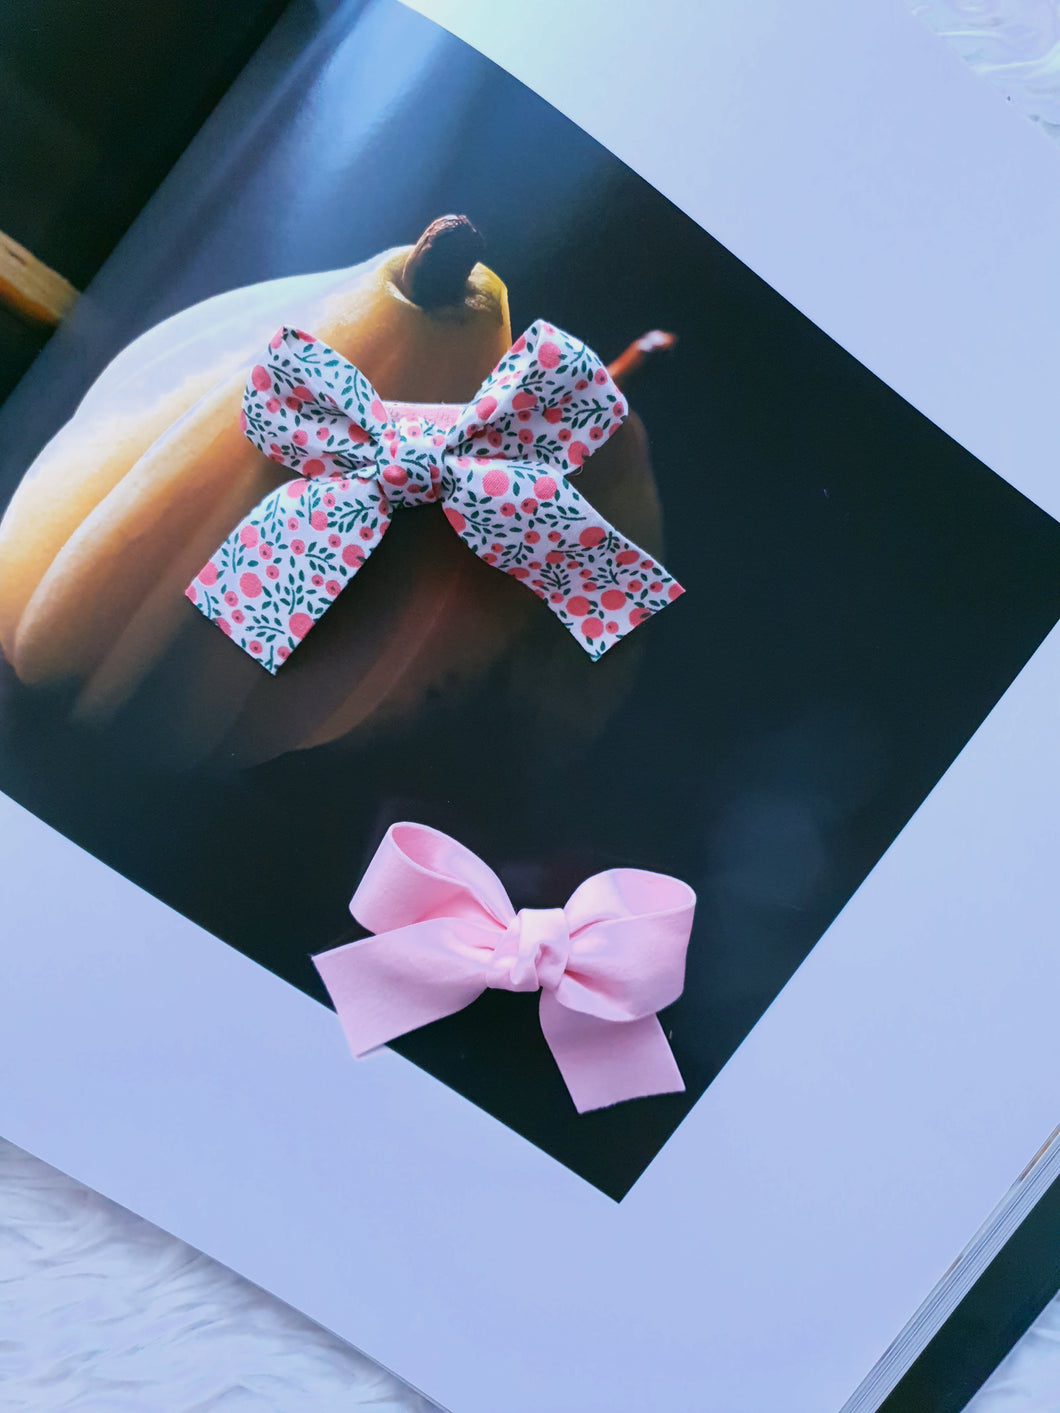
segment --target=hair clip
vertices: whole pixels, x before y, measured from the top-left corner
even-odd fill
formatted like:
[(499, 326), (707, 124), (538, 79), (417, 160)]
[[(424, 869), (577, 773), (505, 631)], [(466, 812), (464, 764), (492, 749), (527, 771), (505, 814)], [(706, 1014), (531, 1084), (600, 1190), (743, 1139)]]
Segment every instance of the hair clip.
[(466, 407), (384, 404), (360, 370), (311, 335), (284, 327), (272, 339), (264, 362), (254, 367), (243, 398), (243, 432), (263, 453), (300, 474), (271, 493), (243, 519), (185, 591), (196, 607), (274, 674), (379, 544), (395, 509), (440, 502), (452, 530), (485, 562), (521, 581), (545, 602), (594, 660), (684, 591), (662, 566), (605, 520), (566, 479), (619, 428), (627, 413), (624, 397), (594, 352), (550, 324), (538, 321), (516, 340)]
[(329, 950), (313, 959), (334, 1004), (353, 1054), (360, 1056), (402, 1034), (465, 1008), (488, 988), (541, 992), (540, 1025), (579, 1113), (638, 1097), (683, 1091), (685, 1086), (655, 1012), (675, 1001), (683, 990), (685, 960), (696, 899), (690, 886), (666, 874), (623, 868), (595, 874), (580, 885), (562, 908), (514, 910), (500, 879), (477, 855), (447, 835), (420, 824), (405, 822), (390, 827), (367, 869), (349, 906), (356, 920), (376, 935)]

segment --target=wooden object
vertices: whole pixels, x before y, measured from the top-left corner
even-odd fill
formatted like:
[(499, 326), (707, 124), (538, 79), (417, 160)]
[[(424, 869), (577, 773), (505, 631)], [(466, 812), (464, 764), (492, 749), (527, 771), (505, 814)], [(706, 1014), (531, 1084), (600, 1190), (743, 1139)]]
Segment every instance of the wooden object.
[(54, 326), (58, 324), (78, 297), (78, 292), (66, 279), (39, 260), (9, 236), (0, 231), (0, 304), (30, 322)]

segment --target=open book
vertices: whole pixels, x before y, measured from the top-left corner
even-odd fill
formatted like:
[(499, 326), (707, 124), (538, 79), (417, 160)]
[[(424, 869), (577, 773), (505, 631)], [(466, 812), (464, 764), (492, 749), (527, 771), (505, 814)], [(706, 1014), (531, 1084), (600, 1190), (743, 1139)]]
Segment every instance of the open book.
[[(593, 5), (501, 7), (383, 3), (289, 8), (0, 413), (1, 800), (8, 932), (0, 991), (0, 1132), (295, 1303), (452, 1409), (877, 1408), (1048, 1171), (1040, 1164), (953, 1273), (945, 1274), (1056, 1125), (1049, 1001), (1055, 981), (1056, 746), (1050, 721), (1060, 665), (1060, 502), (1052, 472), (1049, 222), (1059, 191), (1055, 152), (883, 0), (848, 16), (672, 3), (639, 17)], [(556, 909), (588, 874), (634, 868), (680, 877), (698, 894), (682, 995), (659, 1014), (685, 1089), (579, 1114), (541, 1034), (536, 996), (495, 990), (358, 1063), (350, 1057), (311, 957), (352, 937), (348, 900), (387, 829), (410, 818), (458, 837), (497, 872), (516, 908)], [(432, 503), (335, 528), (326, 491), (305, 517), (322, 542), (279, 626), (253, 617), (281, 575), (254, 507), (279, 504), (310, 432), (252, 445), (238, 417), (247, 380), (267, 407), (272, 356), (338, 356), (392, 409), (476, 407), (485, 448), (504, 362), (538, 328), (587, 349), (623, 425), (596, 448), (587, 422), (569, 482), (643, 557), (643, 579), (596, 585), (591, 563), (534, 548), (545, 475), (518, 492), (473, 488), (530, 546), (500, 574), (501, 539), (468, 547), (465, 512)], [(458, 270), (431, 234), (446, 215), (481, 239)], [(1006, 176), (1003, 203), (969, 172), (970, 131), (979, 163)], [(314, 552), (294, 513), (284, 553)], [(359, 446), (374, 412), (342, 429)]]

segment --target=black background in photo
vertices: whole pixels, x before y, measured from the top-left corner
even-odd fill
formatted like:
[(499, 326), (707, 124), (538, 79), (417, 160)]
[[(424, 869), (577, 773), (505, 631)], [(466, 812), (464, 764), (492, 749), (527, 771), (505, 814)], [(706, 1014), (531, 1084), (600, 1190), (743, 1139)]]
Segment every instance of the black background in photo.
[[(408, 243), (439, 213), (465, 211), (487, 236), (487, 262), (509, 285), (514, 334), (540, 315), (586, 340), (606, 360), (653, 326), (679, 334), (678, 348), (643, 371), (627, 391), (647, 429), (667, 517), (666, 563), (688, 594), (635, 633), (644, 655), (633, 692), (591, 745), (534, 729), (496, 677), (467, 701), (428, 703), (411, 730), (285, 757), (231, 779), (151, 778), (74, 729), (5, 673), (0, 726), (0, 787), (93, 853), (296, 986), (325, 999), (308, 956), (352, 935), (346, 904), (383, 829), (400, 817), (439, 826), (478, 852), (504, 877), (516, 906), (557, 906), (587, 873), (617, 864), (660, 869), (689, 881), (699, 896), (684, 996), (662, 1016), (689, 1090), (578, 1117), (543, 1043), (534, 996), (488, 993), (465, 1012), (397, 1041), (396, 1048), (617, 1200), (645, 1169), (1007, 687), (1060, 614), (1060, 526), (927, 421), (640, 178), (504, 72), (421, 18), (388, 1), (342, 9), (314, 32), (287, 16), (0, 415), (4, 497), (109, 358), (138, 332), (202, 297), (252, 281), (352, 264), (390, 245)], [(565, 630), (542, 609), (538, 639), (566, 640)], [(589, 671), (606, 674), (625, 643)]]

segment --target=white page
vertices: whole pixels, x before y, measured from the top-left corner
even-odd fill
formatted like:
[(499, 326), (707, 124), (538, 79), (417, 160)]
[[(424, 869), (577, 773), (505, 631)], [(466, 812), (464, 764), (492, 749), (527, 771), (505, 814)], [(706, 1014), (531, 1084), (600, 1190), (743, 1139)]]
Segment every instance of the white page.
[[(0, 1128), (9, 1137), (276, 1291), (457, 1410), (621, 1409), (663, 1405), (814, 1411), (841, 1404), (1056, 1122), (1051, 1002), (1060, 973), (1054, 946), (1055, 889), (1046, 872), (1055, 852), (1059, 774), (1053, 706), (1060, 681), (1060, 637), (1054, 634), (627, 1199), (618, 1206), (444, 1087), (390, 1053), (352, 1066), (331, 1014), (128, 884), (4, 801), (4, 917), (38, 942), (12, 965), (0, 1002)], [(749, 35), (736, 8), (713, 11), (715, 54), (730, 14), (730, 56), (764, 45), (754, 63), (722, 63), (708, 88), (737, 157), (720, 140), (708, 188), (759, 244), (744, 250), (721, 223), (693, 213), (773, 284), (1002, 474), (1047, 503), (1045, 412), (1028, 432), (1044, 384), (1041, 304), (1009, 302), (1047, 272), (1032, 250), (997, 264), (998, 306), (1028, 320), (995, 361), (992, 410), (976, 380), (992, 326), (968, 352), (976, 318), (946, 327), (960, 281), (939, 284), (945, 242), (910, 224), (926, 190), (943, 234), (965, 223), (962, 276), (1013, 248), (1019, 218), (1042, 213), (1050, 148), (1005, 112), (905, 17), (870, 6), (839, 19), (756, 10)], [(976, 117), (1005, 175), (1008, 204), (949, 173), (942, 116), (953, 107)], [(904, 100), (923, 124), (924, 169), (874, 121), (886, 72), (902, 71)], [(641, 131), (641, 151), (668, 152), (647, 85), (635, 110), (608, 103)], [(797, 73), (821, 111), (785, 90), (764, 58), (785, 48), (807, 58)], [(704, 47), (669, 39), (659, 98), (676, 107), (675, 65), (703, 59)], [(902, 210), (873, 246), (862, 175)], [(610, 71), (651, 73), (647, 36), (612, 23), (606, 44), (635, 38), (639, 61)], [(778, 147), (787, 161), (789, 204), (764, 210)], [(599, 50), (592, 66), (571, 69), (570, 83), (606, 111), (588, 78), (606, 71)], [(840, 162), (835, 112), (865, 119)], [(594, 18), (590, 4), (555, 13), (552, 34)], [(945, 359), (917, 358), (902, 382), (887, 370), (930, 342)], [(530, 64), (535, 47), (496, 37), (496, 42)], [(1017, 446), (1006, 461), (999, 453), (1007, 414)], [(686, 153), (695, 113), (683, 114)], [(829, 195), (819, 231), (810, 218)]]

